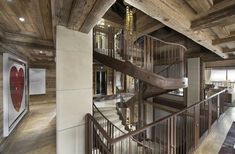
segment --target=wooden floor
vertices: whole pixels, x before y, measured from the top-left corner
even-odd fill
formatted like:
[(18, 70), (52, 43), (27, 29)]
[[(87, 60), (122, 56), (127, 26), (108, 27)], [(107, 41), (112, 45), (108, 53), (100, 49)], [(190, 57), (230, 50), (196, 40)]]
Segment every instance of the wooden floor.
[(220, 149), (222, 146), (228, 132), (232, 124), (235, 120), (235, 107), (230, 107), (232, 108), (227, 109), (225, 113), (221, 116), (219, 120), (214, 126), (209, 134), (201, 144), (197, 150), (196, 150), (195, 154), (218, 154)]
[(55, 104), (42, 104), (40, 105), (32, 105), (29, 112), (24, 118), (21, 122), (8, 139), (6, 143), (4, 143), (4, 147), (2, 151), (0, 153), (7, 154), (55, 154), (56, 152), (56, 124), (55, 120), (56, 112), (56, 108)]

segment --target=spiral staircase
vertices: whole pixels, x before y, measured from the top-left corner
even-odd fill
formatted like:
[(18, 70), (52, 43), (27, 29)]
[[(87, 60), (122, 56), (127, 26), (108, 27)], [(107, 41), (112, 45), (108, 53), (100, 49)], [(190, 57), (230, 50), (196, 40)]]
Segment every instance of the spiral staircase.
[[(107, 138), (118, 138), (132, 132), (126, 125), (122, 118), (122, 113), (119, 112), (120, 104), (126, 108), (138, 103), (139, 99), (143, 99), (143, 100), (181, 88), (187, 88), (187, 79), (184, 72), (184, 55), (186, 51), (185, 47), (178, 44), (164, 42), (154, 37), (134, 32), (123, 31), (122, 29), (113, 29), (113, 34), (112, 41), (115, 44), (104, 47), (97, 42), (97, 38), (103, 38), (102, 33), (94, 33), (94, 43), (93, 58), (100, 63), (132, 77), (138, 80), (140, 85), (142, 83), (142, 88), (137, 90), (134, 94), (123, 102), (124, 98), (119, 98), (119, 101), (113, 102), (104, 102), (100, 103), (96, 102), (93, 103), (93, 116), (89, 115), (86, 119), (92, 119), (93, 131), (92, 139), (94, 143), (91, 148), (90, 153), (112, 153), (116, 154), (123, 153), (123, 154), (132, 153), (140, 154), (145, 153), (152, 153), (154, 148), (155, 153), (163, 153), (167, 150), (160, 141), (154, 141), (146, 137), (148, 130), (142, 132), (132, 136), (125, 138), (113, 146)], [(156, 135), (155, 133), (155, 138), (162, 137), (166, 138), (163, 142), (168, 138), (160, 133), (165, 134), (167, 130), (164, 130), (161, 125), (153, 129), (161, 128)], [(108, 136), (104, 136), (105, 133)]]

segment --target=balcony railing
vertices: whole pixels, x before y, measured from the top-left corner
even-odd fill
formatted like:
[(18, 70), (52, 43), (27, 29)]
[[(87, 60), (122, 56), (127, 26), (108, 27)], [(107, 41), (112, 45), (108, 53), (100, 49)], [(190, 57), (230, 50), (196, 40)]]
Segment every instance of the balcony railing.
[[(115, 126), (109, 123), (107, 119), (105, 120), (104, 124), (100, 123), (89, 114), (86, 115), (86, 153), (89, 154), (95, 153), (106, 154), (160, 154), (164, 153), (171, 154), (181, 154), (192, 153), (196, 148), (199, 144), (199, 140), (203, 138), (210, 131), (212, 126), (224, 111), (223, 106), (223, 94), (227, 91), (225, 89), (217, 93), (200, 102), (194, 104), (180, 111), (151, 123), (146, 125), (143, 127), (125, 134), (124, 132), (120, 132), (115, 135)], [(150, 133), (150, 135), (146, 135), (146, 133)], [(151, 138), (147, 138), (147, 136), (151, 136)]]

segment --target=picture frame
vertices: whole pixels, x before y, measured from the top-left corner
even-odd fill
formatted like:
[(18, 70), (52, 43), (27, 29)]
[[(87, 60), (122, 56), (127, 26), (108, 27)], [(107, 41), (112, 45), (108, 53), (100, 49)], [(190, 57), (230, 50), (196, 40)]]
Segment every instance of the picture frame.
[(15, 56), (8, 53), (3, 53), (3, 136), (6, 137), (8, 136), (27, 112), (28, 110), (28, 69), (27, 62)]

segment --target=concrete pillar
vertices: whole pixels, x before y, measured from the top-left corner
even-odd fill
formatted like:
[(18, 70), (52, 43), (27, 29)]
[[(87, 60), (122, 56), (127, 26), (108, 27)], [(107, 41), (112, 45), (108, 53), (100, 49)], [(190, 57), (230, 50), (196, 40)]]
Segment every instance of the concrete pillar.
[(85, 119), (84, 117), (86, 113), (92, 113), (92, 30), (89, 34), (85, 34), (77, 31), (70, 30), (62, 26), (57, 26), (56, 33), (57, 31), (56, 40), (56, 99), (57, 117), (56, 121), (57, 143), (57, 154), (81, 154), (85, 153)]
[(187, 64), (188, 80), (187, 97), (187, 106), (189, 106), (195, 103), (200, 101), (200, 83), (201, 85), (200, 76), (200, 58), (190, 58), (189, 60), (188, 58)]

